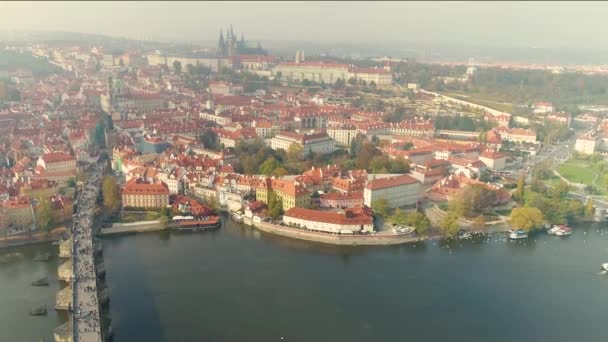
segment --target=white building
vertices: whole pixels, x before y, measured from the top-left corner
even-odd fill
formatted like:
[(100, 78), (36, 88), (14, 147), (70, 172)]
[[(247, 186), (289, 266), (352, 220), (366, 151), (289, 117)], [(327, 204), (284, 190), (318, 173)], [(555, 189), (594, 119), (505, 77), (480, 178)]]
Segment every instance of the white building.
[(580, 153), (587, 154), (592, 154), (594, 153), (596, 149), (598, 144), (597, 139), (588, 135), (585, 135), (578, 138), (577, 139), (575, 145), (575, 150)]
[(350, 146), (351, 143), (355, 138), (357, 134), (357, 129), (353, 127), (347, 128), (349, 127), (338, 128), (340, 127), (331, 127), (327, 129), (327, 133), (329, 137), (336, 141), (337, 144), (343, 146)]
[(388, 88), (392, 86), (392, 73), (388, 70), (381, 68), (358, 68), (354, 67), (349, 70), (348, 79), (353, 78), (360, 82), (363, 81), (368, 85), (372, 82), (374, 82), (378, 88)]
[(539, 114), (550, 113), (554, 111), (554, 109), (553, 104), (549, 102), (536, 102), (534, 105), (534, 113), (541, 113)]
[(351, 234), (363, 231), (368, 232), (373, 232), (373, 219), (369, 209), (361, 208), (346, 209), (344, 212), (335, 212), (321, 211), (295, 207), (288, 210), (283, 217), (283, 222), (288, 225), (315, 231), (338, 234), (342, 234), (347, 233)]
[(499, 152), (489, 151), (485, 151), (479, 155), (479, 160), (486, 165), (488, 169), (499, 171), (505, 168), (506, 164), (506, 156)]
[(303, 157), (307, 156), (312, 152), (323, 155), (332, 153), (336, 150), (335, 141), (328, 136), (327, 133), (306, 134), (302, 134), (290, 132), (281, 132), (271, 139), (271, 148), (275, 150), (280, 149), (287, 151), (292, 144), (296, 144), (302, 148)]
[(375, 179), (367, 182), (364, 189), (364, 204), (370, 208), (373, 201), (380, 199), (386, 199), (390, 207), (394, 208), (399, 207), (415, 205), (418, 200), (421, 187), (419, 181), (408, 175), (402, 175), (385, 178)]

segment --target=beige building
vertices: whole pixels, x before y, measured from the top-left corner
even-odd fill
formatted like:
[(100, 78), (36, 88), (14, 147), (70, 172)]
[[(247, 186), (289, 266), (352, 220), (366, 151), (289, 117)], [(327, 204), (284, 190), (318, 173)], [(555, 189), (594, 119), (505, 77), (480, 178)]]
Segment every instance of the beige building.
[(307, 80), (321, 83), (322, 82), (332, 84), (336, 82), (336, 80), (341, 79), (346, 82), (349, 75), (348, 65), (337, 63), (328, 63), (321, 61), (304, 62), (303, 52), (301, 56), (297, 51), (294, 62), (287, 62), (278, 64), (273, 70), (275, 77), (280, 73), (282, 79), (290, 81), (300, 81)]
[(153, 183), (146, 182), (140, 179), (135, 179), (135, 178), (126, 183), (122, 191), (122, 203), (123, 207), (150, 208), (162, 208), (169, 205), (169, 195), (170, 193), (167, 185), (161, 182)]
[(368, 85), (372, 82), (374, 82), (378, 88), (388, 88), (392, 86), (392, 73), (388, 70), (381, 68), (358, 68), (354, 67), (350, 69), (348, 75), (348, 79), (353, 78), (360, 82), (363, 81)]
[(390, 207), (394, 208), (406, 206), (413, 206), (418, 202), (421, 187), (419, 181), (408, 175), (401, 175), (384, 178), (376, 179), (367, 182), (364, 189), (364, 204), (369, 207), (375, 200), (382, 199), (386, 199)]

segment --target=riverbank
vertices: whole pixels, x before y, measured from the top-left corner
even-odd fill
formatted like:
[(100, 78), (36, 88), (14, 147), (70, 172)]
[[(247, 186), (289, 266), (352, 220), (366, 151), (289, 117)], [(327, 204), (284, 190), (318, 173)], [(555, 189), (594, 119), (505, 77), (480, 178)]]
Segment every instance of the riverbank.
[(335, 245), (365, 246), (378, 245), (395, 245), (442, 238), (444, 235), (419, 236), (414, 233), (410, 234), (405, 234), (399, 235), (387, 233), (379, 233), (371, 235), (341, 235), (324, 233), (292, 228), (264, 222), (253, 222), (248, 218), (243, 218), (243, 223), (266, 233), (297, 239)]
[(55, 229), (48, 233), (35, 233), (30, 236), (26, 234), (15, 235), (11, 236), (5, 237), (0, 238), (0, 249), (31, 245), (50, 243), (60, 240), (61, 235), (66, 231), (66, 227), (61, 227)]
[(160, 220), (154, 220), (150, 221), (141, 221), (129, 223), (113, 223), (112, 227), (100, 229), (99, 235), (103, 236), (107, 235), (122, 234), (152, 232), (156, 231), (165, 230), (166, 228), (162, 226)]

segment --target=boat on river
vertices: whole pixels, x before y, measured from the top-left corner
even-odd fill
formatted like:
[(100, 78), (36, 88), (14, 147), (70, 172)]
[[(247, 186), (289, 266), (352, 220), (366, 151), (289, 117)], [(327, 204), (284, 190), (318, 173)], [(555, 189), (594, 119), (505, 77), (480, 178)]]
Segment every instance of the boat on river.
[(34, 308), (31, 310), (30, 311), (30, 315), (35, 316), (45, 315), (47, 314), (47, 310), (46, 305), (41, 305), (41, 306)]
[(561, 228), (554, 234), (557, 236), (568, 236), (572, 234), (572, 229), (568, 227), (565, 226)]
[(606, 272), (608, 272), (608, 263), (605, 263), (601, 265), (601, 269)]
[(516, 230), (510, 230), (508, 231), (508, 235), (509, 239), (517, 240), (518, 239), (524, 239), (528, 238), (528, 232), (522, 229), (518, 229)]
[(32, 286), (48, 286), (49, 284), (48, 278), (46, 277), (39, 279), (31, 283)]
[(547, 230), (547, 233), (551, 235), (555, 235), (560, 229), (561, 228), (560, 225), (552, 225), (554, 226), (550, 226)]
[(41, 255), (36, 256), (33, 260), (39, 262), (44, 262), (50, 260), (51, 256), (51, 254), (50, 253), (46, 253)]
[(221, 220), (219, 216), (207, 216), (197, 220), (180, 221), (177, 226), (179, 230), (200, 231), (208, 230), (218, 228), (221, 226)]

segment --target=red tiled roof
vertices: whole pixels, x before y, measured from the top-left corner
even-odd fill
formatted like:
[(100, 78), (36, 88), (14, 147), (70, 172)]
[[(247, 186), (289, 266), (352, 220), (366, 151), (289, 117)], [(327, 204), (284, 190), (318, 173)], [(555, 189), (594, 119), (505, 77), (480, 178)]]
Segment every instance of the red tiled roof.
[(332, 224), (351, 225), (365, 225), (372, 224), (372, 216), (362, 208), (347, 209), (344, 214), (336, 212), (331, 212), (314, 210), (295, 207), (288, 210), (284, 215), (285, 216), (310, 221), (320, 222)]
[(125, 194), (137, 195), (152, 194), (169, 194), (168, 186), (163, 183), (148, 183), (143, 181), (139, 179), (131, 179), (124, 187), (122, 193)]
[(367, 183), (365, 187), (367, 189), (374, 190), (393, 187), (401, 185), (418, 183), (419, 181), (412, 177), (404, 174), (404, 175), (390, 177), (372, 180)]

